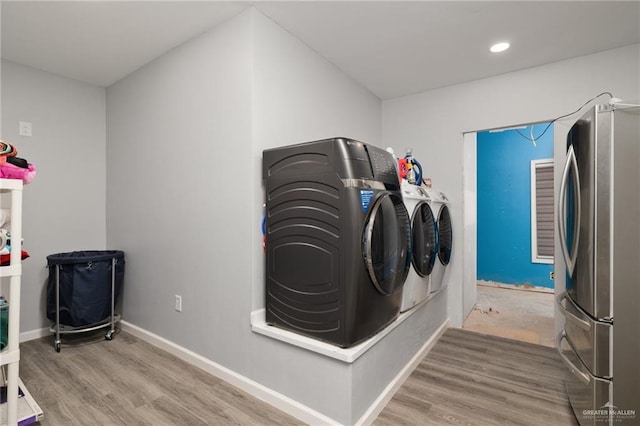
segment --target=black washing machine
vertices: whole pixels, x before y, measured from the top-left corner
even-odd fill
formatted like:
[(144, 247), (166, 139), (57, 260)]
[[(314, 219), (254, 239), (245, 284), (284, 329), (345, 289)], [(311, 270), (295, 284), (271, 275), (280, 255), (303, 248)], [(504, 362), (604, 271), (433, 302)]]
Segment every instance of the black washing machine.
[(393, 156), (382, 149), (346, 138), (335, 138), (267, 150), (263, 151), (263, 174), (266, 196), (266, 323), (343, 347), (349, 347), (374, 335), (398, 316), (402, 298), (402, 287), (409, 271), (411, 259), (411, 236), (410, 219), (403, 202)]

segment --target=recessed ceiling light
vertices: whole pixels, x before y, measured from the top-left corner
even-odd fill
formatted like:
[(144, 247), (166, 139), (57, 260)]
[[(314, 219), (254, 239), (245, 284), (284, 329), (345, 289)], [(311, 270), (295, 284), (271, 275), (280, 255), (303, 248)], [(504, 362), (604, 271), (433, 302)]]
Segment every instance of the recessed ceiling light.
[(510, 43), (506, 42), (502, 42), (494, 44), (490, 47), (490, 51), (494, 53), (497, 53), (502, 52), (506, 50), (510, 47)]

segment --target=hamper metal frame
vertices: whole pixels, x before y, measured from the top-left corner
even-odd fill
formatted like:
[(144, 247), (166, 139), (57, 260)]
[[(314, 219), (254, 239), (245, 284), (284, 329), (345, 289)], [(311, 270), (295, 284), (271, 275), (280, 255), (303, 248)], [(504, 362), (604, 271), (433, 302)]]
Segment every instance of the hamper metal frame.
[(56, 283), (56, 322), (50, 327), (50, 331), (55, 333), (54, 349), (59, 353), (61, 349), (61, 335), (66, 334), (73, 334), (94, 331), (102, 328), (109, 327), (109, 329), (105, 335), (105, 340), (111, 340), (115, 331), (115, 324), (121, 320), (121, 314), (115, 314), (115, 286), (117, 258), (113, 256), (112, 260), (111, 283), (111, 313), (108, 319), (100, 322), (84, 326), (76, 327), (60, 324), (60, 264), (55, 265), (56, 271), (55, 275)]

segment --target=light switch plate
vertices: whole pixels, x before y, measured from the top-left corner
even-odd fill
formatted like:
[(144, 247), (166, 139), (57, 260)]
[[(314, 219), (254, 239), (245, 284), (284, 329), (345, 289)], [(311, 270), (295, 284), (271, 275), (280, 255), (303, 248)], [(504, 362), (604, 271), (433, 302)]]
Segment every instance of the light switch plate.
[(32, 123), (30, 122), (24, 121), (20, 121), (19, 124), (19, 134), (20, 136), (24, 136), (31, 137), (32, 135)]

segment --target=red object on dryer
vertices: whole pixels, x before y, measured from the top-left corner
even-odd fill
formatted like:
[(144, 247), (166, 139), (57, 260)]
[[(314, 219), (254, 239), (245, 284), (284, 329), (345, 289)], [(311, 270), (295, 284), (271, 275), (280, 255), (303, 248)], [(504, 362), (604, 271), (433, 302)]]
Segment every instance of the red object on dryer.
[(398, 171), (399, 177), (403, 179), (407, 176), (409, 168), (408, 166), (408, 162), (406, 158), (402, 158), (398, 159)]

